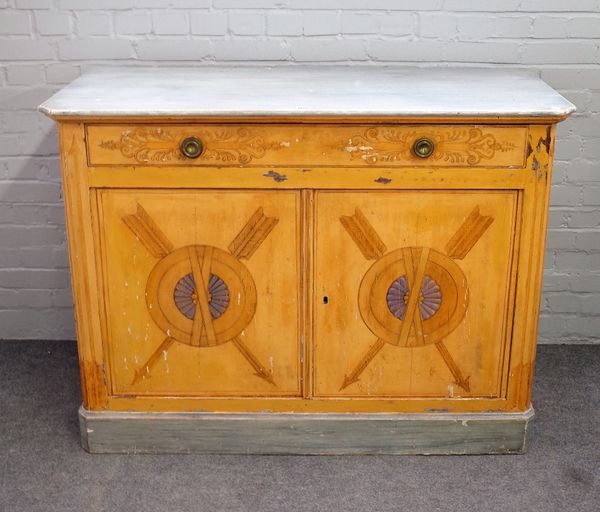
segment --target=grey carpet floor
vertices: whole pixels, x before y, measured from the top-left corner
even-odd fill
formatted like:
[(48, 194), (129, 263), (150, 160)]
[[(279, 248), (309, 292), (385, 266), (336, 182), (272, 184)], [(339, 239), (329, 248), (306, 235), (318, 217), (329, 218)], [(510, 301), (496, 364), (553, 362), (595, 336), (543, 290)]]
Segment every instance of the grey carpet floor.
[(80, 400), (76, 350), (73, 342), (0, 342), (0, 512), (75, 511), (138, 511), (150, 512), (207, 511), (333, 511), (457, 511), (484, 512), (492, 511), (599, 512), (600, 504), (600, 346), (541, 346), (539, 351), (534, 396), (537, 415), (529, 451), (526, 455), (439, 457), (375, 456), (340, 457), (172, 455), (88, 455), (78, 445), (77, 410)]

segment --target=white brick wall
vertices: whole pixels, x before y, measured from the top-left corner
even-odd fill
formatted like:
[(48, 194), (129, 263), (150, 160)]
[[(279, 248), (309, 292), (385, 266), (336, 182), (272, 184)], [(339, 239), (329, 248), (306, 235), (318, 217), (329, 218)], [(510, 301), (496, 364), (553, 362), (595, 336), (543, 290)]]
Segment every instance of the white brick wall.
[(560, 126), (550, 221), (540, 336), (542, 342), (600, 342), (600, 0), (272, 0), (0, 0), (0, 338), (70, 338), (74, 336), (55, 129), (51, 122), (35, 112), (35, 106), (91, 65), (210, 65), (216, 62), (245, 62), (290, 65), (302, 62), (344, 63), (359, 66), (399, 63), (434, 66), (487, 66), (533, 69), (578, 106), (578, 113)]

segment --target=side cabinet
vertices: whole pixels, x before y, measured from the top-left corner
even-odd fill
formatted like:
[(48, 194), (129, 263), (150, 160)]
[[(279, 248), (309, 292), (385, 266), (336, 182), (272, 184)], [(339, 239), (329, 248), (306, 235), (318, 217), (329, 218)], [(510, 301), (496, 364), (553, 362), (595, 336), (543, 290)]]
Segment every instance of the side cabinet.
[(79, 417), (83, 447), (92, 452), (165, 452), (347, 454), (378, 453), (517, 453), (525, 450), (532, 410), (531, 395), (556, 123), (573, 111), (573, 106), (536, 78), (489, 71), (306, 69), (120, 70), (88, 75), (41, 106), (41, 110), (58, 120), (69, 249), (83, 395)]
[[(298, 434), (302, 453), (354, 452), (348, 445), (372, 451), (421, 452), (440, 428), (445, 434), (443, 446), (483, 436), (485, 445), (470, 445), (467, 452), (489, 451), (503, 435), (513, 440), (504, 451), (521, 451), (530, 415), (530, 396), (553, 138), (552, 126), (392, 127), (282, 126), (284, 136), (310, 151), (291, 146), (289, 161), (308, 164), (313, 153), (318, 165), (286, 165), (286, 145), (273, 150), (278, 126), (230, 128), (202, 126), (205, 156), (188, 162), (179, 158), (180, 140), (194, 134), (195, 125), (123, 126), (62, 124), (64, 178), (85, 401), (81, 417), (91, 451), (130, 450), (128, 429), (135, 425), (135, 446), (163, 446), (162, 432), (183, 422), (183, 436), (209, 440), (215, 428), (247, 446), (260, 438), (258, 451), (268, 451), (270, 435), (286, 437), (281, 451), (287, 453)], [(405, 144), (426, 135), (437, 142), (433, 159), (422, 159), (405, 149)], [(384, 430), (373, 448), (342, 433), (347, 429), (364, 438), (372, 428)], [(344, 137), (346, 141), (329, 165), (325, 151)], [(239, 139), (224, 145), (227, 133), (243, 136), (247, 148), (236, 152)], [(422, 423), (421, 448), (412, 444), (418, 417)], [(159, 441), (141, 441), (151, 430)], [(407, 428), (407, 436), (388, 437)]]

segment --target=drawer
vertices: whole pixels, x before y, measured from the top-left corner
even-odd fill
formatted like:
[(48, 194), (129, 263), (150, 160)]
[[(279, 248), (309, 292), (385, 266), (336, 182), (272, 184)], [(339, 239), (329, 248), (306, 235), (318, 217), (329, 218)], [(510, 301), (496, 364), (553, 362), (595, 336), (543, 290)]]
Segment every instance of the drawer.
[[(528, 130), (526, 126), (462, 125), (384, 125), (272, 124), (126, 124), (117, 125), (87, 124), (86, 129), (87, 157), (90, 166), (184, 166), (233, 167), (429, 167), (523, 168), (525, 164)], [(199, 153), (185, 156), (181, 143), (193, 137), (192, 149)], [(417, 155), (417, 145), (422, 153)]]

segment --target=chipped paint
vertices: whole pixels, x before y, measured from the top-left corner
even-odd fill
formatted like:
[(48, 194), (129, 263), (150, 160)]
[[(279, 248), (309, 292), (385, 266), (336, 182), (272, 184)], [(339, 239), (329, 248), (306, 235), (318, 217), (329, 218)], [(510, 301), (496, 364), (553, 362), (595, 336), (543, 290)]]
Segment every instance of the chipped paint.
[(266, 173), (262, 175), (265, 177), (273, 178), (275, 182), (282, 182), (287, 180), (288, 179), (286, 175), (282, 174), (279, 173), (273, 170), (270, 170)]
[(540, 167), (539, 161), (537, 159), (535, 155), (532, 160), (531, 168), (536, 174), (537, 179), (539, 180), (542, 176), (543, 173), (541, 172)]
[(529, 157), (533, 152), (533, 148), (531, 144), (531, 137), (529, 141), (528, 140), (526, 155), (526, 161)]
[[(371, 151), (374, 149), (372, 146), (360, 145), (354, 145), (352, 144), (352, 140), (350, 138), (348, 145), (344, 148), (346, 152), (352, 153), (358, 151), (364, 152)], [(364, 159), (365, 155), (363, 155)]]
[(374, 180), (374, 182), (382, 184), (389, 184), (392, 180), (393, 179), (382, 177), (380, 175), (380, 177)]
[(541, 151), (542, 145), (545, 149), (547, 154), (550, 154), (551, 138), (551, 128), (549, 125), (546, 129), (546, 137), (544, 138), (540, 137), (537, 144), (536, 148), (537, 152)]

